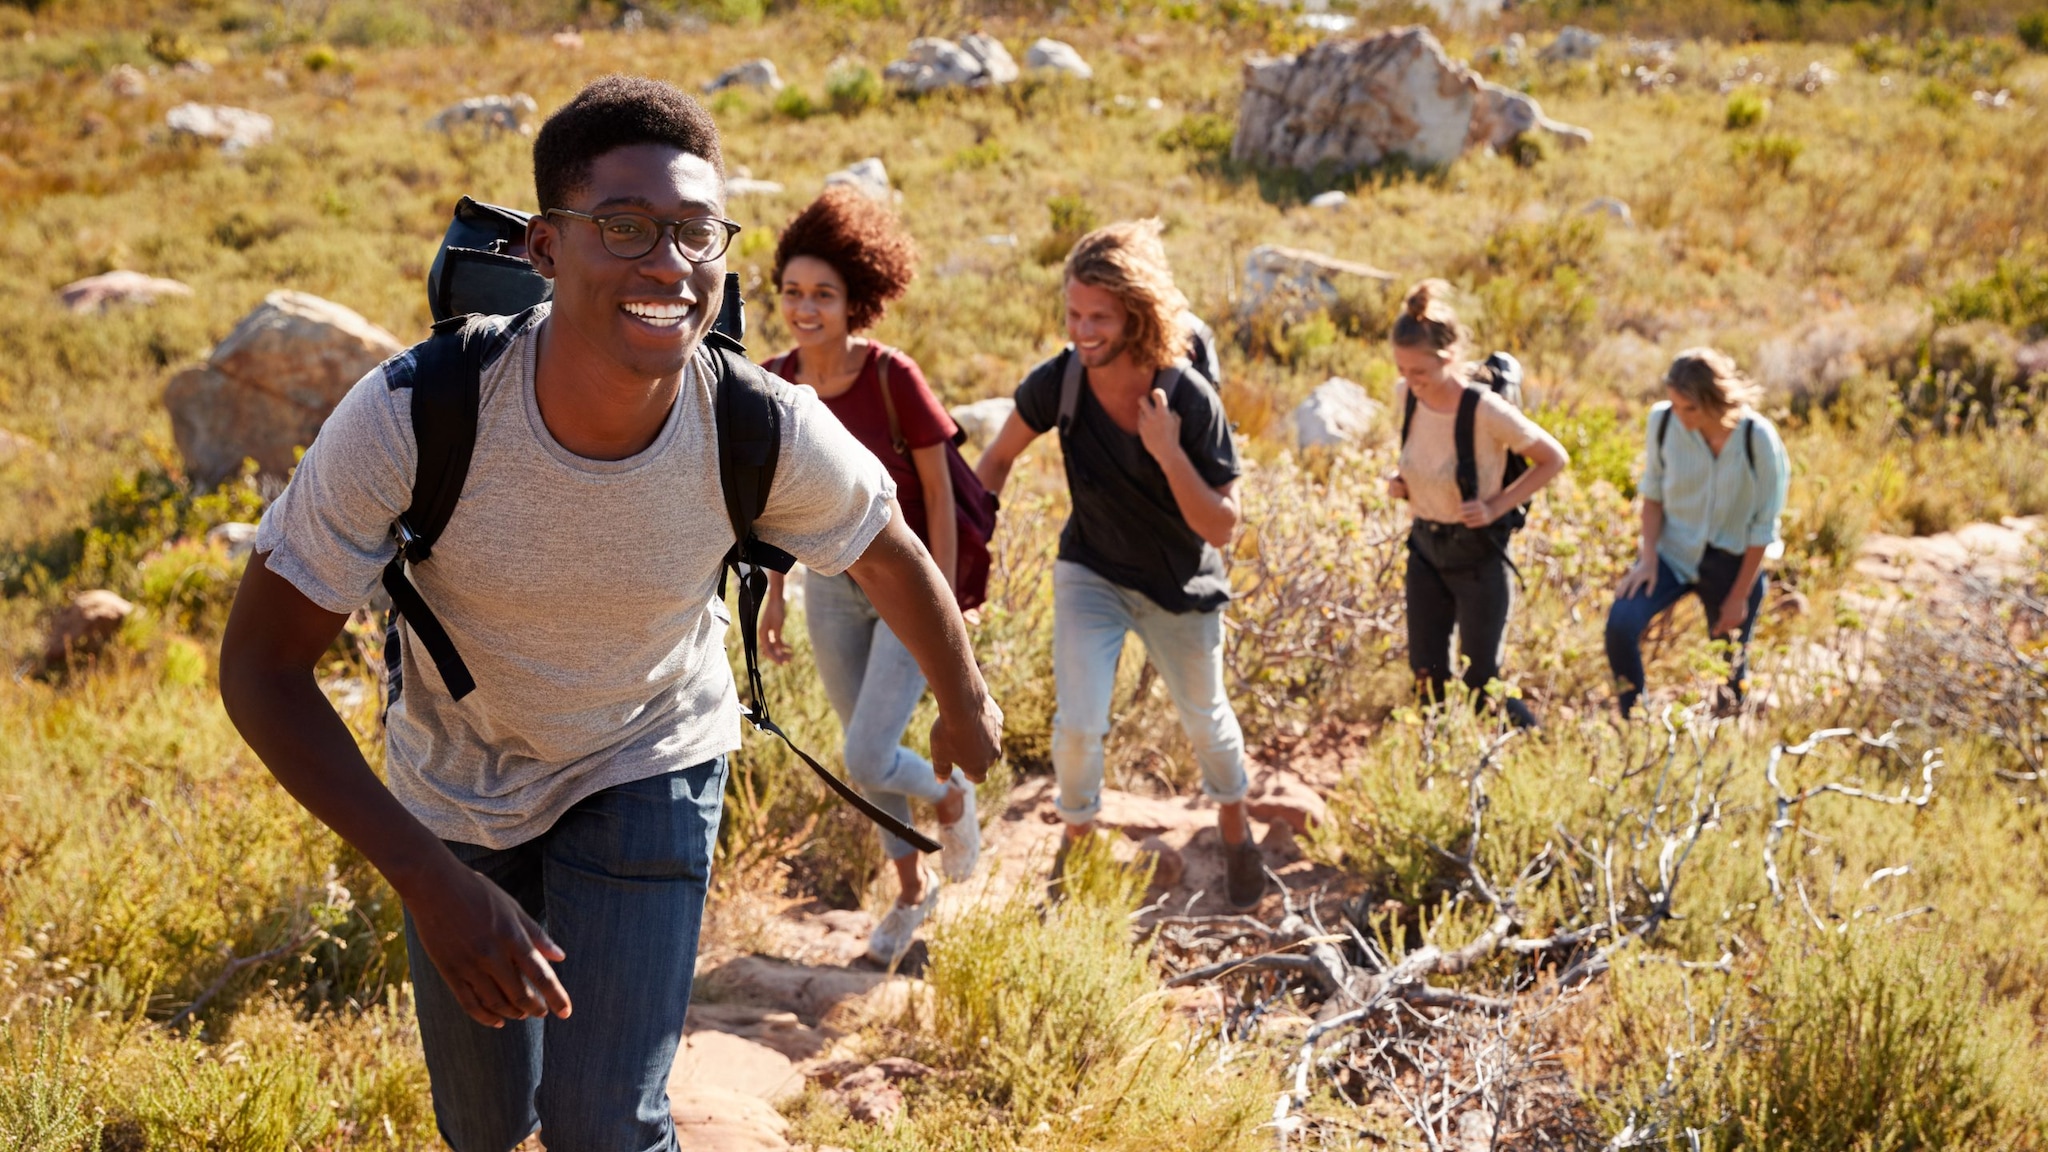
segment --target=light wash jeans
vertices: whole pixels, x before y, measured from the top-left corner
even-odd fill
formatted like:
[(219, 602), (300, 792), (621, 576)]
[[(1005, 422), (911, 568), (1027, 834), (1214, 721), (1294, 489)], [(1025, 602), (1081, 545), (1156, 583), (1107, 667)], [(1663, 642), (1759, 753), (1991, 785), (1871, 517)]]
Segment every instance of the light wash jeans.
[(727, 774), (724, 756), (690, 768), (604, 789), (574, 804), (546, 833), (503, 851), (449, 841), (456, 857), (510, 894), (567, 953), (554, 968), (574, 1007), (571, 1017), (513, 1020), (491, 1029), (469, 1019), (423, 949), (408, 913), (405, 937), (435, 1116), (442, 1138), (454, 1152), (507, 1152), (540, 1125), (549, 1148), (561, 1152), (675, 1152), (678, 1146), (665, 1088), (688, 1008), (701, 920)]
[[(851, 577), (805, 574), (805, 616), (819, 673), (844, 734), (843, 758), (851, 782), (877, 806), (908, 824), (912, 819), (910, 800), (915, 797), (935, 803), (945, 797), (950, 784), (936, 777), (931, 763), (900, 744), (927, 682), (915, 660)], [(886, 831), (880, 831), (885, 852), (893, 861), (915, 852), (914, 847)]]
[(1082, 565), (1058, 560), (1054, 570), (1056, 711), (1053, 724), (1053, 758), (1058, 785), (1057, 811), (1068, 824), (1087, 824), (1100, 813), (1104, 770), (1104, 738), (1108, 732), (1117, 666), (1127, 632), (1136, 632), (1174, 702), (1201, 769), (1204, 793), (1219, 805), (1241, 802), (1249, 792), (1242, 733), (1223, 684), (1221, 611), (1170, 613), (1140, 592), (1115, 584)]

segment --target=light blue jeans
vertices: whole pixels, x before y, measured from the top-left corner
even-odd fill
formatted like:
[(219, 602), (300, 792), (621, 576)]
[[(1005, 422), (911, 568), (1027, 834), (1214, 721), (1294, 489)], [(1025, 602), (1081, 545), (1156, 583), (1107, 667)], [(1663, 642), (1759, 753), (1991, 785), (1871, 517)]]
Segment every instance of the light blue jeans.
[(539, 922), (568, 955), (553, 966), (574, 1007), (571, 1017), (513, 1020), (494, 1030), (468, 1018), (423, 948), (407, 913), (405, 936), (436, 1121), (443, 1139), (454, 1152), (508, 1152), (539, 1125), (550, 1149), (560, 1152), (675, 1152), (678, 1146), (665, 1089), (689, 1002), (703, 908), (728, 771), (722, 756), (687, 769), (604, 789), (574, 804), (546, 833), (507, 850), (448, 842), (458, 859), (503, 889)]
[(1100, 813), (1104, 770), (1104, 739), (1109, 729), (1117, 665), (1127, 633), (1136, 632), (1172, 698), (1200, 766), (1205, 794), (1218, 804), (1238, 803), (1249, 793), (1241, 729), (1227, 696), (1223, 674), (1221, 611), (1177, 613), (1167, 611), (1140, 592), (1122, 587), (1077, 564), (1058, 560), (1054, 568), (1056, 708), (1052, 751), (1058, 786), (1057, 811), (1068, 824), (1087, 824)]
[[(844, 733), (843, 758), (851, 782), (879, 807), (908, 824), (912, 819), (910, 799), (917, 798), (936, 803), (945, 797), (950, 784), (937, 778), (930, 762), (901, 745), (902, 737), (926, 688), (926, 680), (912, 655), (882, 619), (851, 576), (828, 577), (809, 572), (805, 578), (805, 615), (819, 674)], [(894, 861), (915, 852), (912, 846), (886, 831), (880, 831), (885, 852)]]

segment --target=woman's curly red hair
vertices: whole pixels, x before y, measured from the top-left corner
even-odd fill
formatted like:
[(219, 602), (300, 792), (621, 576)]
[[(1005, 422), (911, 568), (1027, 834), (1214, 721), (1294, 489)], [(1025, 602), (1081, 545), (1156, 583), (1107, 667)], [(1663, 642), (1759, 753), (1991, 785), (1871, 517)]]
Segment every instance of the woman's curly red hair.
[(846, 283), (849, 330), (861, 331), (880, 319), (889, 303), (904, 293), (914, 275), (917, 256), (915, 244), (888, 209), (849, 185), (830, 186), (798, 215), (782, 233), (775, 254), (773, 282), (779, 286), (788, 261), (798, 257), (813, 257), (831, 266)]

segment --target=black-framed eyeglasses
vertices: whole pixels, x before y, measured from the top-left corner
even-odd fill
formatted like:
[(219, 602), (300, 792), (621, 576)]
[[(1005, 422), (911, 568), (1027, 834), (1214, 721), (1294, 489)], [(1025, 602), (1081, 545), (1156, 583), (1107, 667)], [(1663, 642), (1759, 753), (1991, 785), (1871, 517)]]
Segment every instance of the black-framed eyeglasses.
[(557, 208), (547, 210), (543, 215), (558, 215), (591, 222), (597, 227), (602, 244), (610, 254), (623, 259), (639, 259), (651, 253), (664, 238), (672, 233), (682, 255), (694, 265), (716, 260), (726, 252), (733, 237), (743, 228), (740, 224), (718, 217), (706, 216), (677, 220), (663, 220), (638, 212), (624, 212), (595, 215)]

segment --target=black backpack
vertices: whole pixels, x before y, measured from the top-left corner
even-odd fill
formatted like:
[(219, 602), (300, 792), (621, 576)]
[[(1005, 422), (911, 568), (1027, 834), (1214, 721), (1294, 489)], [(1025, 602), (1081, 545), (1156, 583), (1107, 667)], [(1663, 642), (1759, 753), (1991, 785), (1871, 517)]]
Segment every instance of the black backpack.
[[(394, 607), (386, 622), (387, 707), (402, 691), (399, 622), (403, 619), (426, 650), (452, 697), (459, 700), (475, 689), (475, 681), (444, 628), (406, 575), (406, 565), (426, 563), (457, 505), (470, 465), (478, 429), (481, 374), (526, 324), (533, 308), (551, 296), (551, 286), (522, 256), (525, 214), (463, 198), (429, 276), (430, 305), (437, 319), (428, 339), (384, 365), (388, 388), (412, 388), (411, 417), (418, 452), (411, 504), (392, 525), (401, 547), (381, 576)], [(750, 697), (744, 709), (751, 724), (778, 737), (835, 792), (885, 829), (924, 852), (938, 851), (938, 843), (874, 805), (795, 745), (769, 715), (758, 656), (758, 620), (771, 569), (786, 573), (795, 561), (787, 553), (760, 540), (752, 528), (767, 503), (779, 456), (782, 408), (793, 386), (750, 362), (743, 347), (744, 315), (737, 274), (727, 273), (719, 320), (704, 340), (718, 371), (714, 400), (721, 488), (736, 542), (723, 559), (719, 591), (722, 599), (728, 575), (737, 581), (737, 607)], [(518, 244), (509, 238), (516, 221)]]
[[(1480, 394), (1469, 387), (1462, 394), (1454, 425), (1454, 439), (1457, 456), (1456, 478), (1462, 500), (1469, 501), (1479, 498), (1475, 441), (1475, 423)], [(1490, 355), (1474, 374), (1474, 383), (1484, 385), (1516, 408), (1522, 407), (1522, 366), (1510, 353), (1498, 351)], [(1502, 483), (1504, 491), (1529, 469), (1528, 459), (1518, 452), (1507, 451)], [(1527, 503), (1508, 511), (1497, 523), (1505, 524), (1511, 533), (1527, 525)], [(1400, 442), (1405, 447), (1418, 401), (1411, 389), (1406, 396)]]

